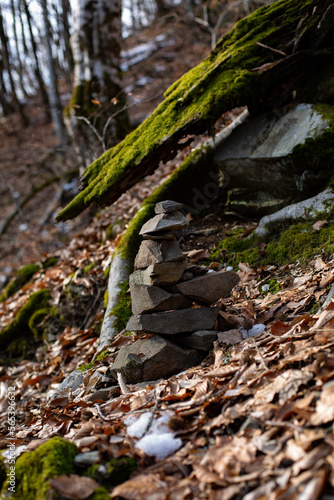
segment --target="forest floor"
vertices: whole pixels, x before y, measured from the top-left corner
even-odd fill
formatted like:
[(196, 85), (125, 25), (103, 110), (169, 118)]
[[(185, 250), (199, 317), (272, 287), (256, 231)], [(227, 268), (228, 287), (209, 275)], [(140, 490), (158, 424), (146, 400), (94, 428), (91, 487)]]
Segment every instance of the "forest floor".
[[(66, 158), (58, 151), (51, 126), (46, 125), (38, 102), (28, 103), (31, 124), (27, 130), (19, 129), (15, 116), (0, 124), (1, 183), (0, 188), (1, 226), (15, 210), (15, 216), (0, 238), (1, 266), (0, 275), (4, 284), (23, 265), (57, 255), (59, 259), (53, 266), (37, 271), (30, 282), (0, 306), (1, 329), (13, 319), (32, 293), (45, 288), (50, 290), (53, 305), (59, 309), (61, 317), (50, 321), (47, 342), (27, 344), (24, 358), (0, 367), (0, 448), (6, 451), (9, 442), (15, 442), (17, 454), (33, 450), (54, 436), (61, 436), (75, 444), (86, 465), (77, 465), (72, 469), (71, 491), (64, 475), (53, 481), (52, 487), (65, 498), (89, 498), (102, 483), (112, 498), (156, 500), (303, 499), (334, 498), (334, 454), (333, 431), (334, 410), (333, 371), (334, 365), (333, 304), (330, 300), (319, 312), (334, 282), (334, 257), (316, 248), (313, 258), (305, 262), (251, 266), (246, 262), (235, 262), (241, 281), (230, 296), (219, 302), (221, 332), (233, 330), (234, 340), (227, 345), (223, 334), (203, 363), (168, 379), (120, 388), (108, 370), (119, 349), (140, 337), (121, 333), (104, 353), (104, 358), (92, 363), (104, 309), (103, 297), (107, 286), (106, 270), (122, 233), (145, 197), (177, 167), (189, 150), (184, 150), (173, 160), (135, 186), (110, 207), (91, 211), (72, 221), (59, 225), (54, 225), (53, 216), (77, 188), (75, 181), (69, 182), (65, 174), (76, 165), (74, 151), (68, 151)], [(141, 103), (130, 108), (133, 120), (139, 121), (153, 109), (162, 96), (160, 91), (209, 53), (210, 37), (199, 28), (186, 33), (182, 22), (172, 23), (166, 26), (165, 40), (173, 40), (133, 67), (126, 82), (132, 89), (132, 100)], [(209, 264), (208, 255), (231, 229), (239, 229), (243, 238), (257, 225), (257, 220), (245, 221), (224, 212), (223, 202), (208, 206), (200, 218), (191, 218), (189, 230), (177, 233), (183, 252), (198, 250), (192, 262)], [(133, 458), (137, 469), (130, 478), (117, 486), (118, 475), (100, 472), (89, 478), (84, 477), (88, 464), (107, 464), (125, 457)], [(79, 367), (86, 369), (84, 383), (76, 393), (58, 398), (47, 406), (48, 399), (67, 375)], [(8, 388), (14, 386), (16, 399), (16, 438), (8, 437)], [(148, 42), (162, 32), (158, 25), (128, 42), (132, 46)], [(53, 178), (58, 178), (20, 207), (20, 202), (35, 188)], [(159, 417), (169, 420), (168, 427), (156, 430)], [(263, 331), (255, 337), (250, 333), (255, 325), (263, 325)], [(134, 416), (141, 422), (136, 430), (129, 428)], [(156, 451), (155, 442), (159, 442), (159, 449), (171, 451), (165, 456)], [(96, 392), (111, 386), (106, 396)], [(146, 78), (143, 86), (135, 85), (142, 76)]]

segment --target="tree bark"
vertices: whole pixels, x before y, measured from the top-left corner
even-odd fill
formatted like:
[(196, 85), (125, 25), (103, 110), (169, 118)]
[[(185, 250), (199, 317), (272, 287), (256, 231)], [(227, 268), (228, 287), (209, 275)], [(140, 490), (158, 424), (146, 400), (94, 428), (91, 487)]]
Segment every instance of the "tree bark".
[(58, 90), (57, 79), (54, 66), (52, 50), (51, 33), (48, 12), (47, 0), (41, 0), (42, 10), (43, 14), (45, 49), (46, 47), (49, 82), (49, 96), (50, 110), (53, 124), (61, 147), (65, 146), (67, 142), (67, 136), (62, 115), (62, 107)]
[(2, 13), (0, 7), (0, 39), (2, 47), (2, 56), (4, 67), (7, 71), (10, 84), (11, 88), (11, 95), (14, 109), (19, 115), (21, 119), (22, 124), (24, 127), (28, 125), (28, 120), (24, 112), (23, 107), (19, 100), (17, 96), (14, 79), (13, 80), (12, 70), (10, 62), (10, 58), (7, 34), (6, 36), (4, 25)]
[[(67, 109), (67, 113), (71, 118), (71, 128), (74, 133), (78, 132), (79, 125), (76, 116), (82, 116), (88, 118), (99, 134), (109, 145), (115, 143), (115, 136), (119, 139), (124, 137), (130, 130), (130, 124), (126, 108), (126, 97), (122, 87), (120, 69), (121, 21), (121, 0), (102, 0), (96, 4), (88, 0), (77, 0), (74, 6), (72, 46), (74, 61), (74, 87), (72, 100)], [(85, 127), (80, 127), (82, 133)]]
[(46, 118), (49, 122), (51, 120), (50, 109), (50, 105), (48, 97), (43, 78), (41, 73), (38, 56), (37, 49), (37, 43), (36, 43), (32, 28), (31, 17), (27, 2), (26, 0), (22, 0), (23, 2), (24, 10), (26, 15), (29, 33), (33, 52), (33, 56), (35, 61), (35, 74), (44, 107), (44, 110)]

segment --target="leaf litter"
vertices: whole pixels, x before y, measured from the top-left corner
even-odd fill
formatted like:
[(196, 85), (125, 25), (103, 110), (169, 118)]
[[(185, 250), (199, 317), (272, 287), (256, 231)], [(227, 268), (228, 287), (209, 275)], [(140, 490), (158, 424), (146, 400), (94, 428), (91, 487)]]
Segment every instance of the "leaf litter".
[[(36, 274), (29, 285), (1, 304), (0, 328), (13, 319), (30, 294), (47, 287), (51, 293), (53, 306), (59, 307), (66, 321), (58, 324), (52, 338), (37, 347), (36, 355), (2, 368), (0, 373), (1, 447), (5, 451), (9, 441), (6, 412), (8, 386), (14, 386), (17, 406), (17, 426), (15, 440), (18, 454), (31, 450), (57, 434), (75, 443), (78, 450), (75, 463), (102, 464), (113, 458), (131, 457), (137, 461), (137, 469), (128, 480), (110, 489), (111, 498), (180, 499), (254, 499), (325, 498), (334, 492), (334, 456), (333, 443), (334, 397), (333, 373), (334, 365), (334, 301), (328, 293), (334, 279), (334, 260), (317, 256), (308, 265), (292, 264), (281, 267), (276, 265), (253, 268), (247, 263), (239, 263), (240, 284), (229, 297), (220, 299), (219, 335), (213, 350), (202, 363), (168, 379), (132, 385), (116, 377), (109, 368), (121, 347), (146, 336), (119, 334), (99, 359), (92, 363), (104, 310), (103, 299), (108, 280), (104, 274), (116, 245), (115, 240), (102, 238), (106, 221), (103, 214), (60, 252), (57, 264)], [(95, 491), (98, 485), (78, 473), (72, 477), (70, 498), (85, 498), (85, 493)], [(49, 403), (50, 398), (66, 376), (83, 365), (81, 382), (77, 388), (60, 395)], [(208, 256), (204, 236), (190, 257), (195, 263)], [(54, 478), (52, 485), (60, 493), (67, 489), (68, 477)], [(274, 293), (261, 289), (272, 277), (281, 287)], [(310, 313), (310, 305), (315, 301), (324, 303), (317, 313)], [(124, 208), (124, 199), (114, 206), (120, 213)], [(137, 435), (131, 431), (131, 425), (140, 426)], [(212, 217), (206, 223), (212, 227)], [(92, 263), (91, 270), (83, 270)]]

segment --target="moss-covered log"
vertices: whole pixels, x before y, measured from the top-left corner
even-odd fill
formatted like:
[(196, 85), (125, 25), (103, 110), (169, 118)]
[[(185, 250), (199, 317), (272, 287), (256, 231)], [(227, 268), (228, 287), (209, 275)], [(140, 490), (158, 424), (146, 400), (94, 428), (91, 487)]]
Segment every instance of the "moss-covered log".
[[(4, 348), (10, 343), (20, 337), (33, 334), (29, 326), (35, 325), (36, 313), (39, 311), (43, 311), (44, 316), (49, 312), (49, 301), (51, 298), (50, 293), (48, 289), (42, 289), (32, 294), (27, 301), (21, 308), (13, 321), (4, 327), (0, 334), (0, 348)], [(38, 316), (41, 320), (41, 315)]]
[(18, 270), (16, 275), (9, 283), (1, 294), (0, 297), (0, 303), (6, 300), (13, 295), (24, 286), (41, 267), (39, 264), (29, 264), (24, 266)]
[(88, 167), (83, 177), (84, 188), (74, 200), (58, 214), (57, 219), (64, 220), (75, 217), (93, 202), (112, 203), (125, 191), (144, 176), (154, 171), (160, 160), (167, 160), (174, 156), (179, 148), (178, 141), (187, 134), (211, 130), (216, 120), (223, 113), (237, 106), (247, 105), (252, 110), (258, 111), (278, 105), (310, 75), (329, 62), (334, 55), (333, 42), (334, 38), (331, 0), (280, 0), (258, 10), (238, 23), (217, 45), (208, 58), (187, 73), (169, 88), (165, 95), (165, 99), (145, 122), (129, 135), (118, 145), (108, 151)]

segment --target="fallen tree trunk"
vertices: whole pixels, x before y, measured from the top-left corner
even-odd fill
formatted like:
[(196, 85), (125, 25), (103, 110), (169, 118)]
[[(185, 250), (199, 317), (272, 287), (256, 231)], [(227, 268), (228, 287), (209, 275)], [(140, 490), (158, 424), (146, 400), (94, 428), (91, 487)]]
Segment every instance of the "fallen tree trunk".
[[(188, 134), (198, 134), (212, 129), (215, 122), (223, 113), (235, 107), (247, 105), (253, 113), (277, 106), (290, 94), (304, 84), (306, 78), (318, 71), (334, 56), (333, 41), (333, 9), (330, 0), (281, 0), (261, 8), (237, 23), (234, 29), (222, 38), (208, 58), (186, 74), (170, 87), (165, 95), (165, 99), (145, 122), (129, 135), (118, 145), (107, 152), (87, 168), (83, 177), (84, 189), (57, 217), (59, 221), (75, 217), (92, 203), (111, 203), (144, 176), (153, 172), (161, 160), (165, 161), (173, 157), (182, 146), (178, 144), (180, 139)], [(282, 55), (277, 54), (278, 49)]]

